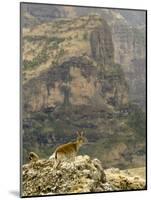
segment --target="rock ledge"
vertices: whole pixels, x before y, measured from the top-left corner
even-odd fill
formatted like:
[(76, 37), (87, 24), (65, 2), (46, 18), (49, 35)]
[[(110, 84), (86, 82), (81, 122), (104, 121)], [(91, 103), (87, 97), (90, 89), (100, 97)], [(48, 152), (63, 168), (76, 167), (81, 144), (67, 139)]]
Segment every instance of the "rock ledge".
[(23, 172), (22, 196), (28, 196), (49, 195), (58, 194), (77, 193), (100, 192), (107, 191), (124, 190), (141, 189), (145, 189), (145, 181), (138, 177), (129, 177), (123, 174), (121, 174), (120, 170), (116, 169), (109, 169), (105, 171), (103, 169), (100, 160), (96, 159), (92, 159), (88, 155), (83, 156), (77, 156), (74, 162), (70, 162), (64, 161), (55, 169), (53, 168), (54, 164), (54, 159), (49, 160), (43, 159), (39, 160), (23, 165), (22, 174)]

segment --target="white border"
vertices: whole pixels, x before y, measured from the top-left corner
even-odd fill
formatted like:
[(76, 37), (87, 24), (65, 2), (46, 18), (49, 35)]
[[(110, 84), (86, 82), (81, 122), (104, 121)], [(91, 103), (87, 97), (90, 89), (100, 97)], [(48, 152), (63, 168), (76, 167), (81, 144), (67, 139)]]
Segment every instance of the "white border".
[[(0, 76), (0, 132), (1, 136), (0, 141), (0, 198), (3, 199), (9, 200), (18, 198), (19, 186), (19, 24), (19, 0), (5, 0), (1, 1), (0, 8)], [(141, 1), (135, 0), (108, 0), (104, 1), (100, 0), (73, 0), (75, 1), (67, 0), (49, 0), (45, 1), (33, 0), (32, 1), (28, 0), (28, 2), (50, 3), (81, 5), (104, 7), (129, 8), (140, 9), (148, 9), (148, 53), (148, 115), (150, 117), (151, 108), (150, 104), (151, 100), (150, 91), (151, 90), (149, 76), (151, 76), (150, 59), (149, 57), (151, 48), (151, 40), (149, 36), (151, 33), (151, 24), (150, 20), (151, 16), (151, 7), (150, 0), (145, 0)], [(110, 199), (114, 200), (121, 199), (133, 199), (137, 198), (137, 200), (148, 199), (151, 194), (150, 188), (151, 184), (149, 177), (148, 180), (148, 186), (149, 190), (147, 191), (129, 192), (111, 193), (91, 194), (81, 195), (57, 196), (53, 197), (44, 197), (44, 199), (56, 199), (60, 200), (71, 199), (82, 200), (86, 199), (88, 200), (93, 198), (105, 200)], [(151, 137), (149, 131), (151, 122), (148, 116), (148, 163), (148, 176), (151, 177), (150, 168), (150, 155), (151, 149), (150, 145)], [(34, 197), (29, 199), (35, 199)], [(41, 199), (41, 197), (36, 199)]]

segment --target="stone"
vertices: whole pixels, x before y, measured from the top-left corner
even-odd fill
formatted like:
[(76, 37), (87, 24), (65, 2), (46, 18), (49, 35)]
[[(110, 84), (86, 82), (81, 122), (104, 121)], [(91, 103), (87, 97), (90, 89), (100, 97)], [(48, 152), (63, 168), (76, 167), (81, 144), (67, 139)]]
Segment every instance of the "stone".
[(54, 159), (44, 160), (46, 159), (39, 160), (33, 164), (34, 166), (30, 163), (23, 165), (22, 170), (23, 177), (22, 188), (22, 195), (23, 197), (27, 196), (31, 196), (46, 195), (75, 193), (94, 192), (112, 191), (121, 190), (126, 190), (141, 189), (145, 188), (145, 180), (137, 176), (133, 176), (135, 177), (130, 176), (126, 173), (121, 170), (115, 168), (104, 170), (101, 164), (101, 161), (96, 158), (92, 160), (89, 156), (86, 155), (82, 156), (77, 156), (73, 162), (63, 161), (61, 163), (57, 168), (53, 168)]
[[(23, 196), (30, 196), (42, 194), (43, 195), (50, 194), (69, 193), (73, 193), (90, 192), (95, 191), (97, 187), (101, 188), (101, 183), (103, 183), (103, 180), (101, 180), (102, 175), (103, 171), (103, 168), (101, 167), (102, 171), (101, 171), (97, 168), (95, 166), (89, 156), (85, 155), (86, 156), (77, 156), (73, 162), (72, 163), (67, 161), (62, 161), (60, 165), (55, 169), (52, 168), (52, 162), (54, 162), (54, 160), (40, 160), (36, 162), (34, 167), (30, 163), (23, 166)], [(39, 168), (39, 163), (41, 163), (41, 165)]]

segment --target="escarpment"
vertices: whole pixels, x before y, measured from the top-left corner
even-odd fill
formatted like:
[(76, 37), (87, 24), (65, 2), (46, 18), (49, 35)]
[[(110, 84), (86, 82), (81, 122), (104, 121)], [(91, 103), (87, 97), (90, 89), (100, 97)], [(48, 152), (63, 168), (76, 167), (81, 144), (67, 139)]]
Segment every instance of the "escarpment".
[[(75, 106), (82, 105), (92, 105), (97, 104), (99, 105), (104, 104), (108, 107), (113, 108), (116, 106), (120, 106), (128, 104), (128, 88), (126, 82), (121, 78), (123, 77), (122, 72), (112, 72), (111, 66), (108, 68), (111, 68), (107, 71), (102, 72), (101, 70), (106, 70), (101, 66), (96, 66), (93, 60), (85, 58), (86, 57), (73, 57), (68, 60), (55, 68), (49, 70), (38, 77), (31, 80), (24, 85), (24, 95), (26, 106), (27, 111), (39, 111), (46, 108), (55, 107), (59, 105), (64, 105), (66, 104)], [(115, 68), (121, 68), (117, 65), (115, 65)]]
[(104, 26), (99, 27), (92, 31), (90, 36), (91, 48), (93, 58), (99, 63), (103, 65), (103, 66), (108, 65), (112, 65), (114, 61), (114, 49), (112, 39), (111, 32), (109, 27), (105, 21), (103, 21)]
[[(114, 107), (114, 105), (123, 105), (128, 103), (128, 88), (124, 79), (121, 67), (114, 63), (114, 51), (111, 33), (107, 23), (103, 20), (95, 16), (93, 17), (89, 18), (81, 18), (79, 24), (80, 22), (80, 27), (77, 34), (78, 34), (77, 39), (69, 37), (70, 41), (71, 49), (70, 54), (62, 53), (62, 57), (60, 56), (57, 62), (52, 61), (51, 67), (44, 71), (44, 69), (37, 77), (33, 77), (24, 84), (24, 93), (23, 95), (25, 99), (25, 110), (32, 111), (38, 111), (44, 108), (54, 107), (59, 104), (65, 104), (66, 102), (72, 105), (80, 105), (84, 104), (88, 105), (93, 104), (94, 99), (98, 99), (98, 104), (102, 102), (110, 107)], [(89, 48), (80, 49), (78, 38), (81, 37), (81, 32), (83, 29), (84, 26), (86, 37), (84, 34), (84, 39), (80, 42)], [(63, 40), (63, 43), (61, 47), (59, 45), (58, 49), (64, 49), (61, 51), (66, 52), (66, 44)], [(79, 46), (79, 52), (82, 51), (80, 56), (76, 55), (76, 50)], [(29, 70), (25, 70), (25, 74), (31, 73)], [(90, 23), (95, 21), (96, 21), (95, 26)], [(71, 24), (67, 22), (67, 28)], [(73, 28), (69, 30), (69, 33), (73, 31)], [(36, 66), (37, 70), (38, 72), (38, 66)], [(68, 38), (63, 39), (66, 41)], [(77, 42), (77, 44), (71, 44)], [(52, 58), (55, 60), (55, 57)]]
[[(130, 99), (138, 104), (145, 109), (145, 103), (143, 99), (145, 98), (144, 89), (144, 81), (145, 73), (142, 68), (142, 72), (137, 74), (142, 77), (135, 77), (136, 71), (133, 69), (137, 67), (134, 63), (135, 61), (144, 68), (146, 56), (146, 51), (145, 47), (146, 43), (146, 34), (145, 30), (146, 22), (146, 15), (144, 11), (140, 11), (116, 10), (94, 8), (80, 7), (75, 7), (65, 6), (60, 8), (59, 6), (54, 6), (49, 9), (45, 6), (35, 8), (34, 6), (27, 6), (23, 9), (25, 9), (25, 13), (29, 13), (24, 16), (24, 26), (28, 28), (33, 26), (33, 24), (40, 24), (43, 22), (54, 21), (60, 18), (68, 18), (72, 19), (76, 17), (82, 17), (90, 15), (90, 13), (95, 13), (96, 17), (100, 18), (108, 23), (112, 37), (114, 48), (114, 58), (115, 62), (121, 64), (125, 74), (128, 84), (130, 88)], [(102, 50), (100, 49), (98, 44), (101, 42), (102, 47), (104, 48), (103, 40), (104, 34), (101, 34), (100, 41), (93, 39), (99, 43), (96, 43), (97, 51), (94, 45), (93, 52), (94, 56), (98, 59), (100, 59), (99, 55), (102, 56)], [(97, 36), (98, 28), (96, 26), (97, 30), (93, 31), (96, 38)], [(105, 36), (109, 42), (108, 33), (106, 33)], [(105, 57), (104, 59), (104, 55), (101, 61), (103, 64)], [(141, 96), (140, 99), (136, 96)], [(107, 61), (111, 59), (108, 57)], [(131, 74), (134, 78), (132, 80)], [(100, 31), (103, 32), (104, 28)], [(85, 38), (88, 36), (85, 34)], [(142, 92), (138, 91), (138, 86), (140, 91)], [(95, 22), (95, 18), (94, 20), (93, 25)], [(141, 64), (143, 60), (143, 65)], [(75, 53), (78, 54), (78, 51)]]
[(138, 119), (144, 120), (139, 108), (131, 105), (129, 95), (129, 88), (125, 76), (125, 72), (119, 63), (118, 65), (115, 59), (117, 51), (113, 40), (112, 29), (103, 18), (97, 15), (92, 15), (88, 16), (75, 17), (74, 19), (55, 19), (49, 22), (44, 22), (31, 28), (23, 28), (23, 67), (22, 71), (23, 75), (23, 131), (24, 152), (23, 159), (24, 163), (28, 160), (28, 151), (35, 151), (44, 157), (49, 156), (56, 146), (67, 142), (69, 138), (74, 139), (73, 131), (84, 129), (91, 144), (89, 148), (83, 147), (80, 151), (91, 156), (95, 156), (104, 162), (105, 167), (111, 166), (125, 168), (131, 166), (135, 167), (136, 165), (141, 166), (145, 164), (145, 141), (141, 139), (144, 132), (140, 131), (134, 127), (130, 120), (133, 116), (130, 114), (139, 112), (141, 117)]

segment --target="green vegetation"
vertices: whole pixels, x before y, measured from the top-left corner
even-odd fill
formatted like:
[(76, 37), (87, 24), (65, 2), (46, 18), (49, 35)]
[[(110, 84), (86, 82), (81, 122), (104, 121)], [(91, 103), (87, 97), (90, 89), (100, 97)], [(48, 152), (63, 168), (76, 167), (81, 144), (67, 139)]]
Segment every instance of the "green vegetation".
[(136, 105), (131, 105), (132, 112), (129, 114), (127, 123), (135, 132), (136, 138), (143, 140), (145, 140), (146, 136), (145, 138), (146, 130), (146, 116), (144, 112)]
[[(54, 149), (60, 142), (63, 143), (69, 141), (71, 137), (74, 137), (70, 134), (72, 133), (72, 128), (70, 124), (68, 124), (68, 121), (64, 120), (65, 121), (56, 120), (56, 116), (54, 117), (51, 113), (50, 111), (46, 112), (40, 111), (41, 112), (37, 112), (31, 113), (29, 118), (25, 118), (23, 124), (24, 131), (23, 138), (23, 142), (24, 156), (23, 161), (25, 164), (28, 160), (28, 155), (30, 151), (34, 151), (35, 152), (39, 155), (44, 158), (48, 158)], [(67, 137), (67, 141), (66, 140), (65, 138), (66, 134), (69, 134), (69, 137)], [(60, 118), (59, 114), (58, 112), (57, 117)], [(64, 138), (64, 141), (61, 140)]]
[[(111, 161), (103, 156), (109, 153), (115, 148), (115, 152), (118, 152), (117, 145), (126, 145), (128, 152), (124, 155), (127, 155), (126, 160), (127, 163), (120, 163), (120, 167), (123, 168), (129, 165), (132, 153), (135, 149), (135, 145), (141, 141), (145, 140), (145, 133), (146, 129), (145, 124), (145, 112), (144, 114), (138, 106), (130, 105), (131, 112), (126, 116), (124, 118), (116, 116), (112, 116), (112, 119), (105, 120), (105, 116), (102, 116), (101, 121), (99, 123), (95, 120), (101, 115), (98, 112), (93, 112), (87, 108), (81, 107), (78, 108), (71, 105), (65, 106), (69, 103), (67, 98), (64, 103), (57, 112), (53, 112), (49, 110), (45, 110), (38, 112), (31, 113), (28, 119), (24, 119), (24, 133), (23, 137), (24, 153), (24, 163), (26, 163), (28, 158), (28, 152), (33, 151), (39, 155), (44, 158), (48, 158), (50, 155), (58, 145), (71, 141), (76, 138), (74, 131), (78, 129), (83, 129), (86, 133), (90, 144), (82, 147), (79, 154), (87, 154), (93, 157), (96, 157), (102, 160), (106, 166), (109, 166)], [(145, 151), (144, 147), (143, 147), (137, 151), (137, 155), (144, 155)], [(83, 115), (81, 114), (81, 110), (83, 110)], [(121, 124), (126, 124), (123, 126), (119, 125)], [(100, 132), (98, 127), (101, 127)]]
[(23, 64), (25, 71), (27, 69), (31, 69), (38, 66), (43, 63), (45, 63), (48, 59), (49, 57), (45, 49), (43, 49), (37, 56), (32, 59), (34, 60), (29, 61), (31, 60), (25, 60), (24, 59)]
[(41, 41), (42, 39), (42, 41), (47, 39), (47, 37), (45, 36), (38, 36), (34, 35), (36, 36), (26, 36), (25, 35), (24, 40), (28, 40), (26, 41), (31, 42)]
[(86, 40), (88, 39), (88, 33), (86, 31), (83, 35), (83, 39)]
[(41, 36), (27, 36), (23, 38), (29, 42), (45, 41), (48, 43), (54, 42), (58, 44), (64, 41), (66, 39), (64, 38), (53, 37)]
[(54, 42), (58, 44), (64, 41), (65, 39), (65, 38), (51, 37), (49, 38), (48, 36), (47, 41), (47, 42), (52, 43), (50, 42)]
[[(45, 47), (42, 50), (37, 56), (32, 59), (34, 60), (25, 60), (23, 61), (23, 65), (25, 70), (27, 69), (31, 69), (40, 65), (40, 64), (44, 63), (48, 60), (49, 56), (48, 54), (48, 50), (56, 49), (60, 46), (57, 46), (66, 39), (62, 38), (54, 37), (38, 36), (26, 36), (24, 39), (28, 40), (30, 42), (45, 41), (46, 43)], [(59, 54), (58, 52), (58, 57), (62, 56), (64, 53), (64, 49), (60, 49)], [(56, 65), (59, 62), (55, 61), (54, 61)], [(57, 59), (58, 61), (58, 58)]]
[(145, 38), (144, 31), (139, 30), (139, 32), (137, 28), (133, 28), (133, 35), (134, 33), (135, 42), (139, 43), (140, 44), (144, 43), (145, 42)]
[(108, 77), (112, 76), (113, 77), (117, 76), (119, 78), (124, 76), (123, 71), (121, 65), (117, 64), (113, 64), (112, 66), (107, 68), (107, 70), (103, 73), (105, 73), (105, 77)]

